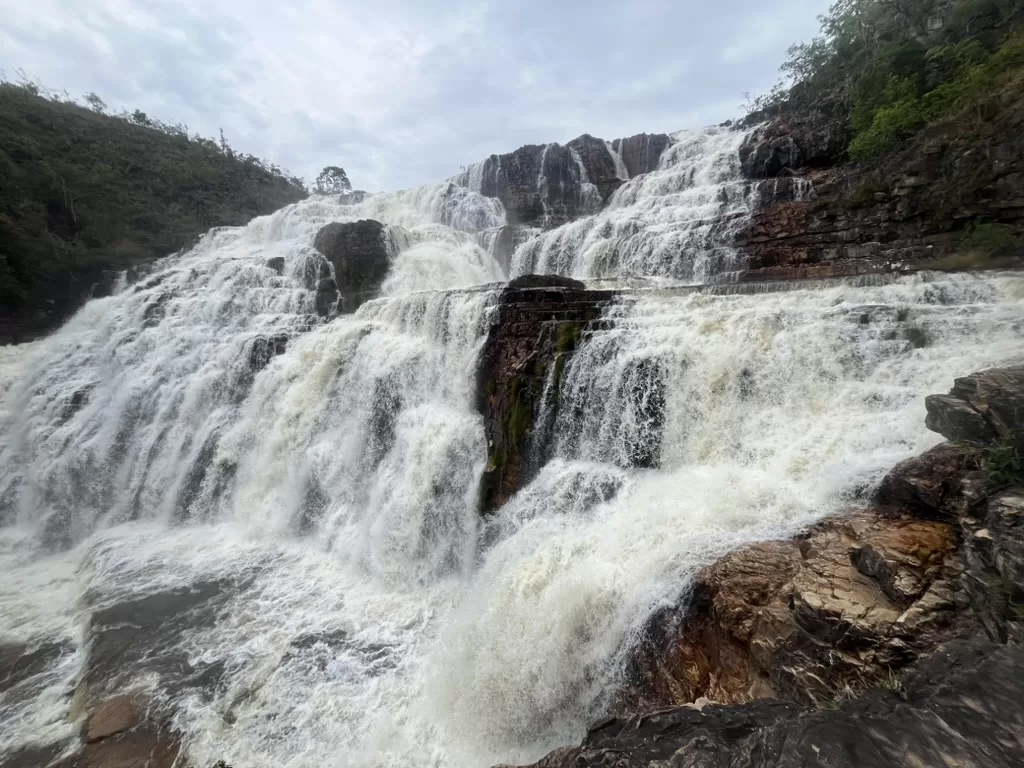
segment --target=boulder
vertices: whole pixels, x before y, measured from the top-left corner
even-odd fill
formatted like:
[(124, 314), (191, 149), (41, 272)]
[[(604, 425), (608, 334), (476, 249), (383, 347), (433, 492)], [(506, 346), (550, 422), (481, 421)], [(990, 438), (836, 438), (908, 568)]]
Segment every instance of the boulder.
[(927, 416), (926, 425), (951, 441), (988, 444), (1000, 441), (1014, 441), (1017, 446), (1024, 447), (1024, 365), (979, 372), (956, 380), (949, 395), (931, 395), (926, 400)]
[(336, 297), (338, 313), (350, 313), (369, 300), (377, 297), (390, 268), (391, 259), (384, 225), (374, 220), (361, 220), (354, 222), (333, 222), (322, 228), (315, 237), (314, 246), (334, 266), (334, 279), (321, 279), (317, 286), (317, 309), (320, 314), (328, 314), (334, 311), (332, 296)]
[(901, 462), (888, 473), (881, 483), (875, 495), (875, 503), (888, 510), (898, 513), (903, 512), (934, 519), (956, 519), (962, 508), (965, 497), (964, 483), (979, 469), (979, 460), (976, 452), (965, 446), (947, 442), (935, 447), (920, 455)]

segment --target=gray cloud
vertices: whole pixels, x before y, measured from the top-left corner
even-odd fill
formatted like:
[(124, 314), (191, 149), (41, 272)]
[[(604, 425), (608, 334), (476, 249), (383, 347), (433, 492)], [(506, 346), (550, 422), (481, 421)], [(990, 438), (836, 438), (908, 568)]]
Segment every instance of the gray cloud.
[(296, 0), (287, 4), (237, 0), (0, 0), (0, 70), (22, 69), (46, 85), (78, 95), (95, 90), (113, 107), (137, 108), (213, 137), (221, 127), (237, 149), (258, 154), (311, 179), (325, 164), (342, 164), (358, 187), (392, 189), (448, 177), (464, 165), (525, 143), (564, 142), (584, 132), (610, 138), (642, 132), (698, 127), (738, 115), (743, 92), (759, 93), (772, 85), (788, 44), (812, 36), (828, 0), (781, 0), (768, 6), (753, 0), (723, 0), (715, 4), (661, 0), (632, 0), (617, 3), (525, 0), (428, 1)]

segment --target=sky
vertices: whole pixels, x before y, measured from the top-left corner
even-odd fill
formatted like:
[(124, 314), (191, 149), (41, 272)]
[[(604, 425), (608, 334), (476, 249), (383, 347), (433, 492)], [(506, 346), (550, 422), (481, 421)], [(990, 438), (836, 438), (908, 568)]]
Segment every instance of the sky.
[(10, 80), (20, 71), (49, 88), (78, 96), (95, 91), (111, 108), (137, 109), (214, 138), (222, 128), (232, 147), (269, 160), (311, 181), (324, 165), (342, 165), (356, 187), (373, 191), (398, 189), (448, 178), (469, 164), (526, 144), (563, 143), (585, 132), (608, 140), (643, 132), (667, 132), (713, 124), (742, 115), (743, 95), (763, 93), (779, 79), (778, 69), (790, 44), (812, 38), (829, 0), (617, 0), (472, 0), (83, 0), (0, 0), (0, 68)]

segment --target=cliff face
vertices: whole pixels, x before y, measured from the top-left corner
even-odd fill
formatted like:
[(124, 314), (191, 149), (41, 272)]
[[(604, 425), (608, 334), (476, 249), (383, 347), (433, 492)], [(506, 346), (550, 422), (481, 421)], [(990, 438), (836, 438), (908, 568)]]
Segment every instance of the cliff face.
[(843, 117), (820, 111), (798, 112), (775, 118), (756, 131), (741, 153), (744, 171), (760, 193), (760, 204), (750, 222), (737, 236), (737, 245), (749, 261), (741, 279), (755, 280), (837, 276), (925, 268), (948, 269), (1017, 266), (1024, 262), (1024, 82), (1016, 79), (970, 111), (939, 120), (925, 128), (905, 148), (868, 164), (848, 162), (845, 149), (852, 134)]
[(642, 134), (609, 142), (586, 134), (566, 144), (528, 145), (506, 154), (492, 156), (466, 173), (461, 180), (464, 184), (478, 188), (482, 195), (499, 199), (505, 207), (510, 225), (526, 225), (549, 228), (599, 210), (626, 180), (657, 168), (661, 155), (673, 140), (665, 134)]
[(8, 83), (0, 86), (0, 343), (23, 341), (50, 331), (70, 315), (110, 273), (146, 263), (180, 249), (213, 227), (239, 225), (304, 197), (306, 191), (278, 171), (219, 148), (213, 143), (154, 129), (140, 112), (138, 123), (97, 113), (75, 105), (47, 100)]

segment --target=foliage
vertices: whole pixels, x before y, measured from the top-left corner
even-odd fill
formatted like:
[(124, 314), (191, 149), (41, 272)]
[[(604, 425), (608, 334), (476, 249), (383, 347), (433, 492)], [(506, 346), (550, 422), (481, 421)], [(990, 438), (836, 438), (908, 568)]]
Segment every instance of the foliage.
[(0, 82), (0, 307), (0, 325), (7, 340), (46, 330), (72, 310), (105, 270), (121, 270), (177, 251), (214, 226), (237, 225), (302, 198), (306, 192), (300, 180), (251, 155), (235, 153), (227, 145), (189, 133), (187, 127), (163, 123), (138, 110), (114, 116), (75, 103), (67, 94), (56, 94), (28, 81), (19, 84)]
[(1020, 233), (1011, 226), (997, 223), (981, 223), (975, 222), (967, 228), (960, 244), (969, 251), (990, 257), (997, 257), (1010, 254), (1024, 247)]
[(855, 135), (848, 150), (854, 159), (864, 160), (889, 152), (931, 121), (967, 109), (995, 91), (1005, 79), (1024, 68), (1024, 34), (1018, 27), (1024, 23), (1024, 0), (837, 0), (821, 19), (821, 35), (810, 42), (790, 47), (788, 61), (781, 67), (787, 78), (765, 96), (749, 101), (751, 111), (771, 113), (784, 107), (819, 109), (828, 103), (846, 117)]
[(352, 187), (346, 172), (343, 168), (336, 166), (327, 166), (321, 172), (316, 179), (313, 191), (317, 194), (340, 194), (344, 192), (351, 191)]
[(1021, 454), (1020, 447), (1011, 441), (1004, 441), (993, 445), (984, 447), (981, 451), (981, 464), (989, 489), (999, 489), (1024, 480), (1024, 455)]

